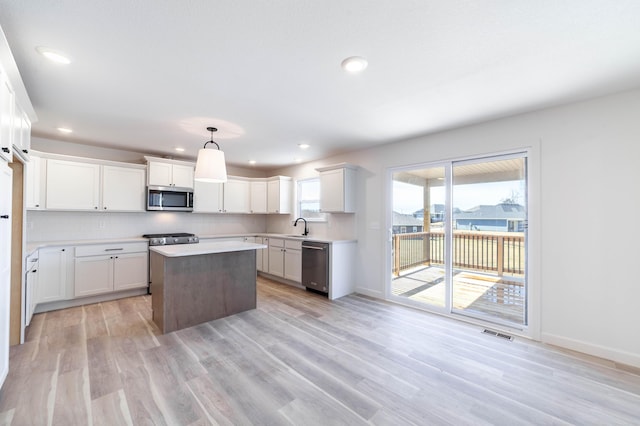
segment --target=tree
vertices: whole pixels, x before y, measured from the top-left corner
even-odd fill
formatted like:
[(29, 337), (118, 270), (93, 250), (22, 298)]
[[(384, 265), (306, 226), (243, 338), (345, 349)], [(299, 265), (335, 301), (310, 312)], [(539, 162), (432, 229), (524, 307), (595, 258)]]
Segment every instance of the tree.
[(518, 204), (518, 202), (520, 198), (520, 194), (518, 191), (512, 190), (510, 196), (502, 199), (500, 200), (502, 204)]

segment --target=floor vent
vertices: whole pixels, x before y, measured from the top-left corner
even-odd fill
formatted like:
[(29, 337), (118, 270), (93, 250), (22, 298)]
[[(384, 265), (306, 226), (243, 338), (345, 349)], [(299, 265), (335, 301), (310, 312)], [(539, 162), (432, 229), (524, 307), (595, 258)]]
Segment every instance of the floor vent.
[(513, 340), (513, 336), (495, 331), (487, 329), (484, 329), (483, 332), (485, 334), (491, 335), (497, 337), (507, 340), (511, 341)]

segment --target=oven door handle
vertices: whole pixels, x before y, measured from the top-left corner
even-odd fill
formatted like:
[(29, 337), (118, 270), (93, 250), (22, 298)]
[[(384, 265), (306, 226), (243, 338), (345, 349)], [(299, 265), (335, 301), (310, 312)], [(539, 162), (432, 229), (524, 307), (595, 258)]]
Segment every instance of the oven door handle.
[(302, 248), (307, 249), (319, 250), (323, 251), (326, 249), (323, 247), (308, 246), (302, 245)]

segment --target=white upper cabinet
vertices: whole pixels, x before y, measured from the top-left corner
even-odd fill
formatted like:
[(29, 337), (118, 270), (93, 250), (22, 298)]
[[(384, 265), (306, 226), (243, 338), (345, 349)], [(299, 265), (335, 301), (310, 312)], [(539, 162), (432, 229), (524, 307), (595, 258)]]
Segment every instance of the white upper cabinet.
[(291, 208), (292, 200), (291, 196), (292, 188), (292, 181), (290, 177), (280, 176), (276, 176), (267, 179), (267, 207), (268, 213), (288, 214), (291, 213)]
[(19, 105), (15, 105), (13, 128), (13, 146), (15, 154), (28, 161), (29, 159), (31, 123), (28, 117)]
[(35, 164), (27, 164), (27, 208), (38, 208), (41, 204), (39, 193), (42, 189), (38, 188), (40, 180), (37, 175), (46, 169), (46, 177), (44, 185), (46, 193), (45, 209), (70, 210), (113, 211), (145, 211), (145, 168), (141, 165), (121, 166), (96, 164), (85, 162), (64, 160), (56, 158), (47, 158), (45, 167), (38, 167), (37, 162), (41, 160), (34, 156), (32, 160)]
[(250, 213), (250, 179), (246, 178), (229, 176), (226, 183), (213, 183), (196, 181), (194, 191), (194, 212), (199, 213)]
[(267, 213), (267, 183), (266, 179), (256, 178), (251, 180), (250, 185), (250, 209), (251, 213)]
[(127, 167), (109, 166), (102, 166), (102, 209), (113, 211), (145, 211), (145, 173), (144, 169)]
[(152, 157), (145, 157), (148, 162), (148, 175), (147, 184), (150, 186), (158, 186), (187, 188), (191, 189), (194, 188), (194, 168), (193, 164), (171, 160), (156, 159)]
[(194, 204), (193, 212), (198, 213), (223, 213), (223, 183), (217, 183), (198, 181), (194, 181)]
[(8, 162), (12, 162), (14, 127), (14, 114), (15, 100), (14, 93), (10, 85), (0, 68), (0, 158)]
[(224, 201), (224, 212), (229, 213), (250, 213), (250, 184), (249, 179), (245, 178), (232, 177), (228, 177), (228, 181), (224, 183), (224, 193), (223, 197)]
[(26, 209), (45, 209), (45, 179), (46, 173), (45, 169), (46, 165), (46, 159), (36, 156), (30, 156), (29, 162), (25, 164), (26, 172)]
[(100, 210), (100, 165), (88, 163), (53, 159), (48, 159), (47, 163), (46, 186), (46, 209), (77, 210)]
[(331, 166), (316, 169), (320, 174), (320, 209), (322, 212), (345, 213), (354, 213), (356, 208), (356, 190), (355, 192), (357, 166), (345, 163)]
[(193, 188), (194, 184), (194, 166), (182, 165), (174, 164), (172, 172), (173, 186), (185, 188)]

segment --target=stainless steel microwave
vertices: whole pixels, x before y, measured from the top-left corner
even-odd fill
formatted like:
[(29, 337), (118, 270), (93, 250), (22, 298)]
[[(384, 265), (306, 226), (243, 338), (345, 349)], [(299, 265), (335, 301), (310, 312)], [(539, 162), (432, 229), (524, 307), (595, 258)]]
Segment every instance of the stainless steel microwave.
[(155, 186), (148, 186), (147, 191), (147, 210), (152, 211), (184, 211), (189, 212), (193, 211), (193, 190), (189, 188), (169, 187)]

